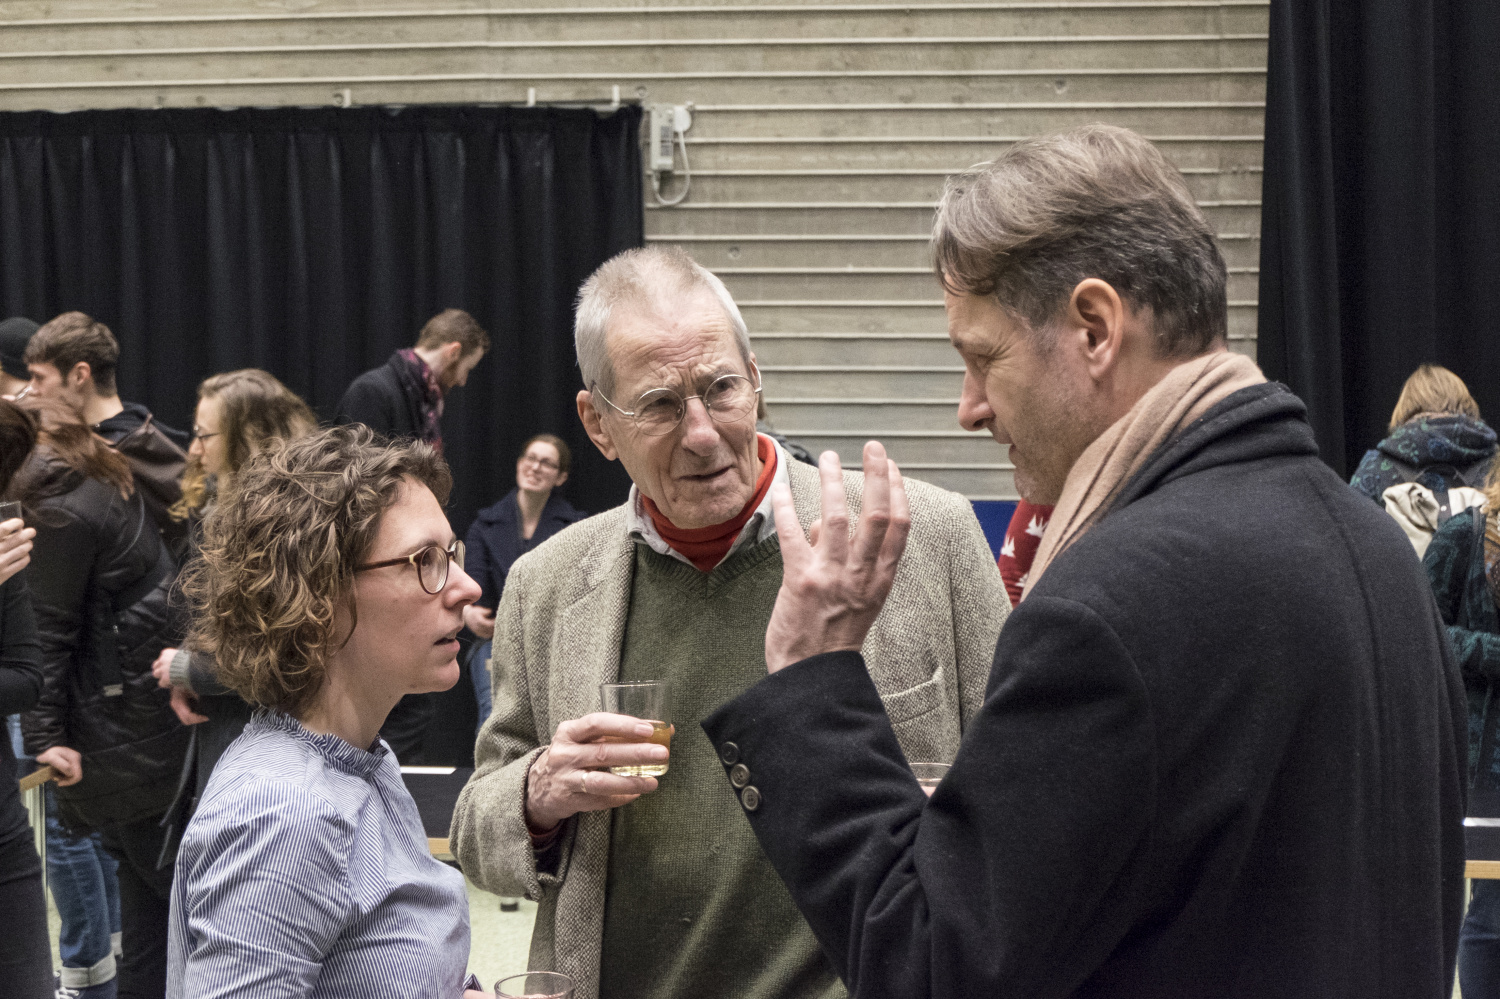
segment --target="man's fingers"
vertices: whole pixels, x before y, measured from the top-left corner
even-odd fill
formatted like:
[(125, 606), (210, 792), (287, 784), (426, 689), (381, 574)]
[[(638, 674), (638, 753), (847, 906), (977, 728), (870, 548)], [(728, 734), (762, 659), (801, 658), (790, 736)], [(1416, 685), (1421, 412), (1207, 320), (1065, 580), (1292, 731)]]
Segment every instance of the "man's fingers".
[(842, 564), (848, 556), (848, 528), (849, 518), (843, 483), (840, 461), (836, 453), (830, 450), (822, 453), (819, 459), (819, 466), (821, 490), (821, 529), (818, 541), (818, 551), (835, 564)]
[(880, 555), (881, 570), (890, 574), (886, 583), (887, 590), (894, 578), (895, 568), (904, 551), (910, 529), (910, 508), (903, 478), (895, 462), (887, 460), (890, 485), (890, 524), (885, 536)]
[(576, 769), (589, 769), (619, 766), (636, 766), (664, 763), (670, 756), (666, 746), (637, 740), (625, 741), (610, 741), (554, 746), (554, 759), (560, 767)]
[(574, 793), (592, 798), (611, 799), (625, 799), (620, 802), (610, 801), (602, 807), (613, 807), (655, 790), (658, 784), (654, 777), (629, 777), (600, 771), (576, 771), (571, 782), (576, 785), (569, 789)]
[(649, 722), (629, 716), (605, 712), (596, 712), (564, 722), (558, 727), (557, 734), (564, 742), (579, 743), (593, 743), (605, 738), (612, 738), (628, 742), (642, 742), (651, 735), (653, 728)]
[(890, 469), (894, 464), (887, 459), (883, 446), (877, 441), (868, 441), (863, 450), (863, 466), (865, 477), (860, 521), (854, 535), (851, 568), (857, 573), (864, 574), (875, 570), (890, 523), (891, 515), (891, 494)]
[(788, 486), (778, 481), (769, 491), (784, 565), (803, 566), (810, 557), (810, 548), (807, 540), (803, 535)]

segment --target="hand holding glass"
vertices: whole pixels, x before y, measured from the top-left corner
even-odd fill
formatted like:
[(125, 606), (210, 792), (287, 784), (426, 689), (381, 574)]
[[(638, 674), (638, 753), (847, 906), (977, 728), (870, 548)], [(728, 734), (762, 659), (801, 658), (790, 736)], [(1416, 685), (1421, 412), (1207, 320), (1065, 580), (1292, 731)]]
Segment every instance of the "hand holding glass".
[[(670, 685), (665, 681), (645, 681), (630, 683), (606, 683), (600, 685), (602, 711), (635, 717), (650, 723), (654, 729), (648, 741), (670, 749), (671, 738), (675, 729), (670, 720)], [(614, 766), (609, 768), (612, 773), (624, 776), (643, 776), (660, 777), (669, 770), (669, 762), (665, 760), (638, 765)]]

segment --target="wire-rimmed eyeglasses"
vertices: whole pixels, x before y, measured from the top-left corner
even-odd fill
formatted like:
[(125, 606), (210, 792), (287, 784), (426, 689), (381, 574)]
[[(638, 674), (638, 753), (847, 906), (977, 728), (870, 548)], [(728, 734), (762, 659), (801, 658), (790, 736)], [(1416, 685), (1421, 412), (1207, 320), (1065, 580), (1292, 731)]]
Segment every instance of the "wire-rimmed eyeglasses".
[(709, 415), (717, 422), (730, 422), (742, 418), (754, 408), (762, 388), (745, 375), (727, 374), (716, 378), (699, 394), (685, 397), (672, 388), (649, 389), (637, 398), (633, 409), (627, 411), (614, 403), (595, 386), (590, 388), (611, 407), (624, 416), (631, 419), (642, 434), (649, 436), (663, 436), (675, 429), (685, 416), (688, 401), (700, 399)]
[(447, 550), (437, 545), (429, 545), (408, 556), (354, 566), (356, 572), (410, 563), (417, 568), (419, 583), (424, 591), (433, 596), (441, 593), (448, 579), (450, 563), (456, 563), (461, 570), (464, 566), (465, 546), (462, 540), (456, 538)]

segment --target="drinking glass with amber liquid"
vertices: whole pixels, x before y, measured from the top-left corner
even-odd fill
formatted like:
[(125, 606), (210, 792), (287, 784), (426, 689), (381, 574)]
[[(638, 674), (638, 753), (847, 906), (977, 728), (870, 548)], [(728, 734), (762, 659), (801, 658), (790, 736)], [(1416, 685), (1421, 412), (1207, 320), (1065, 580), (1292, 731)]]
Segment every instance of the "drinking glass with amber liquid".
[[(600, 685), (602, 711), (635, 717), (648, 722), (653, 726), (653, 732), (647, 741), (669, 748), (674, 729), (670, 717), (670, 684), (666, 681), (642, 681), (625, 683), (606, 683)], [(669, 760), (635, 765), (609, 767), (611, 772), (618, 775), (660, 777), (669, 770)]]

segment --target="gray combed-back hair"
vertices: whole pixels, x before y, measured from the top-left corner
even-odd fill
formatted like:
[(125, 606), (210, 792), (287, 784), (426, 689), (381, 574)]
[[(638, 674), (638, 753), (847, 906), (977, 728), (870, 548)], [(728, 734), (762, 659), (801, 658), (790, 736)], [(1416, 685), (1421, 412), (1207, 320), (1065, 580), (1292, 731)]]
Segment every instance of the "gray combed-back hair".
[(1062, 312), (1079, 282), (1092, 276), (1110, 283), (1133, 308), (1150, 307), (1159, 357), (1196, 356), (1223, 344), (1227, 338), (1227, 271), (1212, 231), (1180, 174), (1149, 141), (1132, 131), (1101, 123), (1016, 143), (994, 161), (975, 166), (949, 180), (937, 213), (931, 242), (935, 266), (944, 287), (957, 294), (996, 295), (1002, 307), (1039, 332)]
[(751, 351), (748, 329), (735, 302), (721, 280), (699, 264), (678, 247), (652, 246), (623, 251), (602, 264), (581, 286), (575, 304), (575, 350), (586, 389), (596, 385), (607, 394), (613, 393), (613, 372), (606, 343), (609, 320), (614, 309), (622, 303), (650, 305), (654, 299), (670, 299), (698, 289), (708, 289), (721, 304), (734, 333), (739, 348), (748, 368)]

